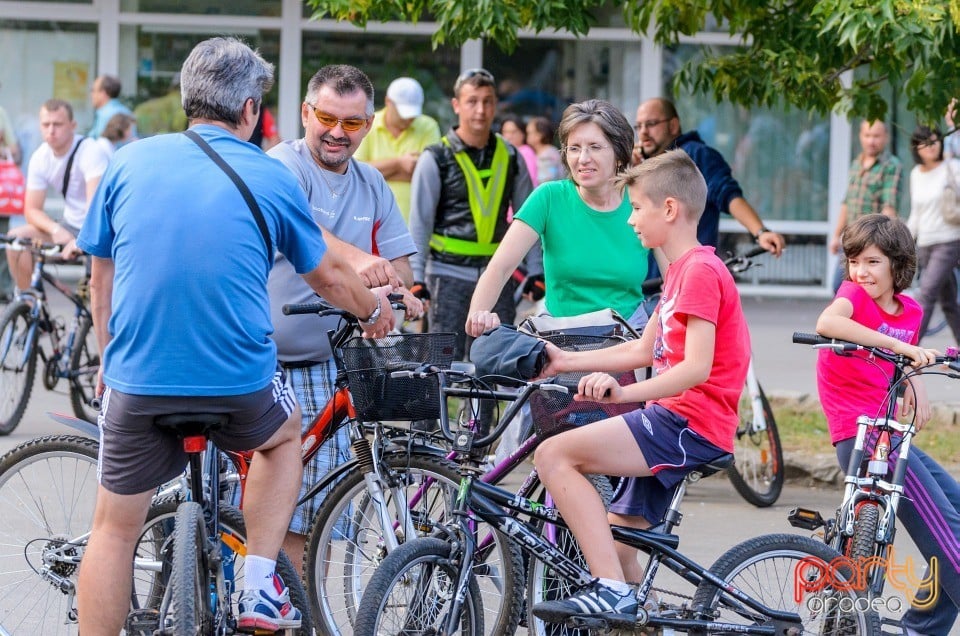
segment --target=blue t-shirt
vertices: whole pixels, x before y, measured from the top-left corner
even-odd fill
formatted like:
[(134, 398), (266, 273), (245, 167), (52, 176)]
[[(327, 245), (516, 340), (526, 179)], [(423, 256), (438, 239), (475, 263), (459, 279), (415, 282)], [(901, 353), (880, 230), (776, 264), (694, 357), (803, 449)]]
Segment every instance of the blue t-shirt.
[[(192, 141), (183, 134), (168, 134), (140, 140), (117, 151), (97, 190), (78, 240), (80, 248), (97, 257), (113, 259), (115, 268), (111, 316), (108, 327), (112, 337), (104, 356), (104, 382), (112, 388), (136, 395), (197, 396), (241, 395), (267, 387), (277, 366), (266, 286), (269, 262), (262, 236), (251, 212), (233, 181)], [(258, 201), (275, 248), (287, 257), (299, 274), (318, 267), (326, 248), (302, 190), (288, 169), (256, 148), (217, 126), (201, 125), (193, 127), (242, 178)]]

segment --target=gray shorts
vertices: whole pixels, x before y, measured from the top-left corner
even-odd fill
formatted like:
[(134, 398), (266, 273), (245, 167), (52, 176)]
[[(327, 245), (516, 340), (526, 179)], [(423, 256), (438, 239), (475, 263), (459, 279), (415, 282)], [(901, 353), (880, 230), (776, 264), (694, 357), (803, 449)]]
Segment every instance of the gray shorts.
[(100, 429), (100, 446), (98, 464), (99, 483), (111, 493), (126, 495), (143, 493), (154, 489), (182, 473), (188, 462), (178, 435), (153, 425), (157, 416), (179, 413), (230, 414), (230, 420), (226, 426), (210, 433), (210, 437), (219, 448), (240, 451), (257, 448), (269, 440), (297, 408), (296, 400), (286, 385), (283, 371), (279, 369), (268, 386), (256, 392), (238, 396), (184, 397), (131, 395), (107, 388), (103, 396), (98, 422)]

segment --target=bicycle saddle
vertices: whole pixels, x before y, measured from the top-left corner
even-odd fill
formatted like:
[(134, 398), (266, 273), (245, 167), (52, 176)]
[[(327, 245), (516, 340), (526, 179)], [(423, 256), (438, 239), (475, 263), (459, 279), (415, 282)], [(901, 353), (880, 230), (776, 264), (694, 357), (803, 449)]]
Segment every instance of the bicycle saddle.
[(211, 431), (217, 430), (229, 422), (230, 418), (229, 414), (186, 413), (182, 414), (172, 414), (157, 416), (153, 422), (157, 427), (170, 430), (184, 437), (197, 436), (206, 436)]
[(734, 463), (734, 455), (729, 453), (717, 458), (707, 463), (700, 465), (694, 471), (700, 473), (701, 477), (706, 477), (718, 472), (723, 471)]

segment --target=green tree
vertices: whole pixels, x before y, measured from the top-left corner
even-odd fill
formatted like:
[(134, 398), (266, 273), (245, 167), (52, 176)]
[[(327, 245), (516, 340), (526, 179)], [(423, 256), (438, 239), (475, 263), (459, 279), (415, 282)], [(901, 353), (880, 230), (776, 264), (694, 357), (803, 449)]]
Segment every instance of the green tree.
[[(951, 99), (960, 93), (960, 0), (632, 0), (621, 4), (626, 24), (637, 33), (651, 33), (657, 43), (667, 46), (677, 43), (680, 37), (701, 31), (711, 16), (733, 35), (742, 36), (741, 48), (706, 49), (704, 60), (684, 66), (675, 79), (680, 85), (736, 104), (771, 106), (785, 101), (801, 109), (822, 114), (836, 112), (853, 117), (884, 118), (887, 110), (886, 95), (891, 87), (906, 94), (908, 109), (927, 122), (939, 121)], [(316, 18), (330, 17), (364, 26), (370, 21), (436, 21), (433, 44), (459, 45), (471, 38), (482, 38), (509, 52), (516, 47), (518, 30), (548, 31), (561, 30), (583, 37), (596, 22), (592, 14), (606, 3), (599, 0), (307, 0)]]

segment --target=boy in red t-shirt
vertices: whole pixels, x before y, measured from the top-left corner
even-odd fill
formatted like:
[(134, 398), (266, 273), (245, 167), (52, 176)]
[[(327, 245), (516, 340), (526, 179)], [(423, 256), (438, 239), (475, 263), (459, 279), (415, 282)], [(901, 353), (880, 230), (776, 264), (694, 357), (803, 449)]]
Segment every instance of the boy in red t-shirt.
[[(623, 387), (608, 373), (593, 373), (581, 379), (575, 399), (602, 402), (646, 402), (646, 407), (550, 438), (539, 445), (534, 459), (541, 479), (579, 544), (592, 574), (598, 578), (592, 586), (566, 599), (536, 604), (532, 612), (546, 622), (563, 622), (574, 616), (599, 617), (618, 622), (636, 620), (637, 598), (626, 580), (639, 580), (642, 574), (635, 549), (614, 542), (608, 523), (643, 528), (661, 521), (674, 487), (695, 467), (733, 451), (733, 438), (738, 422), (737, 407), (749, 364), (749, 335), (734, 280), (712, 248), (699, 245), (695, 231), (705, 203), (707, 188), (703, 177), (687, 153), (675, 149), (627, 170), (616, 180), (628, 188), (633, 211), (628, 221), (645, 247), (661, 249), (669, 265), (661, 300), (641, 338), (607, 349), (585, 352), (567, 352), (547, 343), (548, 364), (543, 375), (601, 369), (613, 373), (653, 365), (658, 372), (652, 379)], [(612, 503), (609, 514), (585, 474), (607, 474), (633, 478)]]

